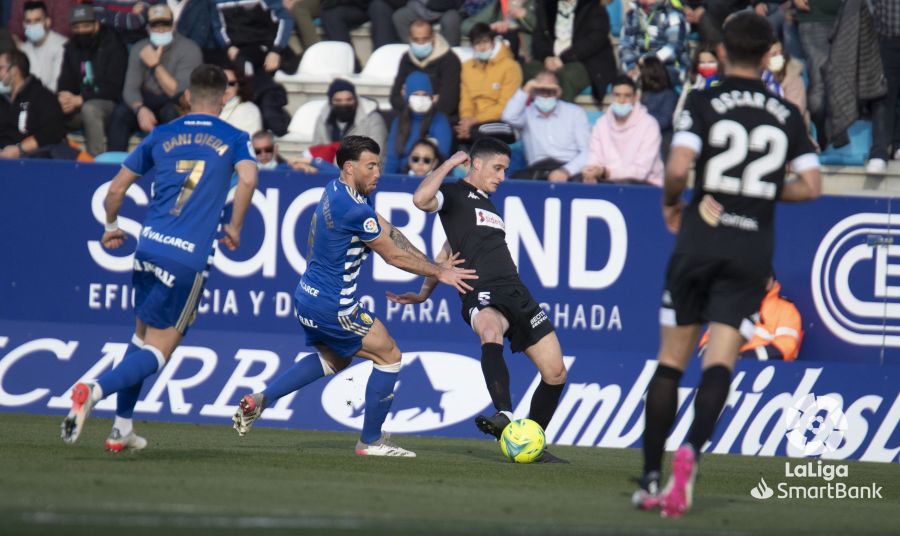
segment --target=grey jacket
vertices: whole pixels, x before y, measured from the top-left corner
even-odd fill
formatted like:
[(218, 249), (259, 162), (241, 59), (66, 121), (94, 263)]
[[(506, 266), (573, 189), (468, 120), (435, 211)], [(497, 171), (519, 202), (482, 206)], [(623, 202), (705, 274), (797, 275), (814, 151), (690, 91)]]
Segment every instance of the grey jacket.
[[(176, 96), (180, 95), (189, 85), (191, 72), (203, 62), (202, 53), (198, 45), (193, 41), (175, 32), (172, 43), (164, 50), (161, 59), (161, 63), (168, 73), (172, 75), (177, 82)], [(155, 76), (140, 58), (141, 49), (150, 44), (149, 37), (137, 42), (130, 51), (122, 97), (127, 106), (133, 107), (134, 103), (143, 101), (142, 91), (162, 96), (164, 93)]]
[[(370, 137), (380, 146), (383, 155), (385, 148), (385, 144), (387, 136), (387, 130), (384, 120), (378, 112), (378, 104), (374, 100), (363, 97), (357, 97), (358, 104), (353, 125), (346, 135), (357, 135)], [(313, 137), (312, 145), (330, 144), (332, 142), (326, 122), (331, 111), (330, 105), (324, 107), (316, 121)]]
[(859, 118), (859, 102), (880, 98), (886, 94), (887, 89), (873, 17), (865, 0), (845, 0), (832, 33), (829, 60), (824, 69), (829, 115), (827, 123), (828, 139), (842, 138), (846, 140), (845, 134), (850, 125)]

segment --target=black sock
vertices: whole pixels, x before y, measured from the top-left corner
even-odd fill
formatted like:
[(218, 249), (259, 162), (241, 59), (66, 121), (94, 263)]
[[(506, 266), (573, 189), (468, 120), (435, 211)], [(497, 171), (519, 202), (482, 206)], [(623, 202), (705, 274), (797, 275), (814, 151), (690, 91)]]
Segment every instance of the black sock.
[(482, 349), (481, 366), (488, 390), (496, 410), (512, 412), (512, 408), (509, 373), (503, 355), (503, 345), (495, 343), (484, 343)]
[(535, 421), (545, 430), (549, 424), (558, 405), (561, 394), (566, 384), (553, 385), (548, 384), (541, 380), (533, 395), (530, 408), (529, 418)]
[(644, 466), (644, 474), (653, 471), (660, 471), (667, 437), (676, 417), (678, 404), (678, 386), (683, 372), (665, 365), (659, 364), (649, 384), (645, 404), (645, 428), (643, 440)]
[(715, 425), (728, 397), (731, 379), (731, 371), (723, 365), (715, 365), (703, 371), (702, 377), (694, 401), (694, 420), (688, 434), (688, 441), (698, 454), (714, 432)]

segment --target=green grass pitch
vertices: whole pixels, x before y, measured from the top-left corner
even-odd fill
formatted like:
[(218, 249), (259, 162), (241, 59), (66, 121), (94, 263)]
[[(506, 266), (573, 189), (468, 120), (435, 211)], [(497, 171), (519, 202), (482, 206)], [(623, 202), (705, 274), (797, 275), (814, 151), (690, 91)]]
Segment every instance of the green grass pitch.
[[(149, 448), (139, 453), (105, 453), (103, 443), (112, 421), (92, 417), (77, 445), (65, 446), (59, 438), (59, 417), (0, 413), (0, 534), (155, 534), (352, 534), (421, 535), (666, 534), (897, 534), (900, 517), (900, 464), (849, 463), (848, 485), (876, 482), (883, 487), (883, 500), (756, 500), (748, 492), (764, 477), (771, 487), (784, 479), (784, 458), (704, 455), (693, 510), (682, 519), (661, 519), (658, 514), (634, 510), (629, 501), (635, 485), (629, 480), (640, 471), (640, 451), (555, 446), (553, 452), (572, 461), (570, 465), (516, 465), (503, 461), (495, 441), (398, 436), (398, 443), (417, 452), (417, 459), (382, 459), (354, 456), (356, 434), (256, 428), (242, 439), (229, 427), (135, 421), (137, 431), (149, 439)], [(821, 485), (820, 478), (801, 481)]]

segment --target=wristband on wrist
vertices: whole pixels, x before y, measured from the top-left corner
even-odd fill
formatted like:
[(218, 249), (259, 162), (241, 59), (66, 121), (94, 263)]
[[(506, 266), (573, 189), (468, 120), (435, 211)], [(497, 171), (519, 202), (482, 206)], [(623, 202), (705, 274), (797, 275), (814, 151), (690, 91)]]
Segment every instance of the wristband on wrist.
[(105, 230), (106, 232), (110, 232), (115, 231), (119, 229), (118, 221), (117, 217), (116, 220), (111, 223), (105, 223)]

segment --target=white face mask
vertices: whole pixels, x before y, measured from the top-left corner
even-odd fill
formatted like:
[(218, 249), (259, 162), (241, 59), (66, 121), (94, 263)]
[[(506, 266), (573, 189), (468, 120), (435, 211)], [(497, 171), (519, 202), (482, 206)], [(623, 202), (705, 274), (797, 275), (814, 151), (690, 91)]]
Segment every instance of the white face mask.
[(46, 29), (43, 23), (36, 23), (34, 24), (26, 24), (24, 27), (24, 32), (27, 39), (32, 43), (36, 43), (42, 40), (46, 35)]
[(419, 114), (425, 114), (431, 109), (433, 102), (431, 97), (426, 95), (413, 95), (409, 97), (409, 106), (412, 111)]
[(768, 68), (771, 72), (780, 72), (784, 68), (785, 64), (785, 59), (783, 55), (779, 54), (771, 56), (769, 61)]
[(272, 160), (266, 163), (258, 163), (258, 169), (265, 170), (273, 170), (277, 168), (278, 164), (277, 160), (274, 157)]
[(0, 95), (7, 95), (11, 94), (12, 90), (12, 87), (0, 81)]
[(156, 47), (160, 47), (167, 46), (172, 43), (173, 37), (173, 31), (165, 32), (158, 32), (150, 31), (149, 36), (150, 42)]

